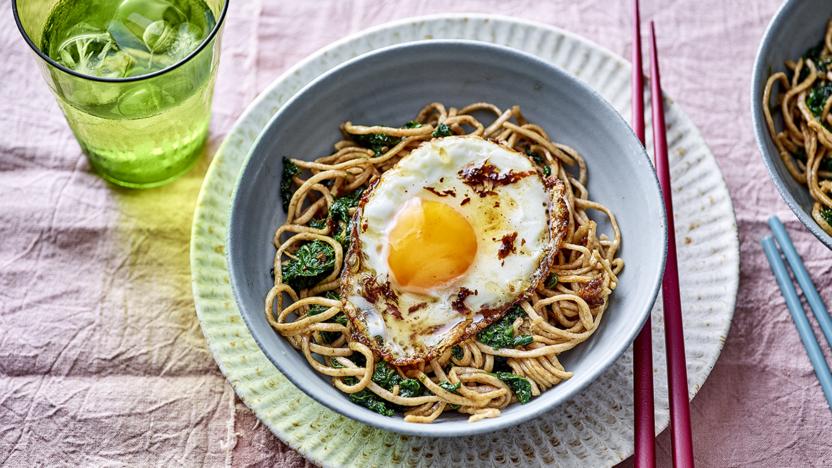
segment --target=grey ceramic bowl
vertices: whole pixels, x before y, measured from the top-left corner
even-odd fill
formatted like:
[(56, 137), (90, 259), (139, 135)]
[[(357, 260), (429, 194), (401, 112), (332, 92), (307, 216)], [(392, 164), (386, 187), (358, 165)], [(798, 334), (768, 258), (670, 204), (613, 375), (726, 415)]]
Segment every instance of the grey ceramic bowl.
[[(832, 249), (832, 237), (821, 229), (811, 216), (813, 201), (806, 187), (794, 180), (782, 161), (768, 131), (763, 112), (762, 99), (767, 80), (771, 73), (785, 70), (784, 61), (795, 60), (804, 54), (807, 49), (817, 44), (824, 36), (826, 23), (832, 15), (832, 3), (828, 0), (789, 0), (783, 4), (770, 23), (757, 53), (753, 73), (751, 92), (751, 107), (756, 137), (763, 159), (771, 178), (784, 200), (803, 224), (828, 248)], [(782, 130), (782, 120), (775, 115), (775, 121), (778, 130)]]
[[(664, 266), (666, 239), (666, 222), (659, 186), (645, 151), (623, 119), (601, 97), (563, 71), (533, 57), (507, 48), (467, 41), (429, 41), (399, 45), (360, 56), (323, 75), (302, 90), (280, 109), (260, 136), (240, 175), (233, 201), (227, 251), (232, 283), (240, 311), (262, 351), (298, 388), (322, 404), (346, 416), (386, 430), (425, 436), (459, 436), (492, 431), (528, 420), (568, 400), (595, 379), (628, 348), (650, 311), (657, 293)], [(484, 100), (505, 108), (518, 103), (528, 118), (543, 125), (558, 140), (579, 150), (588, 162), (590, 195), (616, 213), (624, 237), (621, 255), (627, 263), (602, 325), (590, 340), (563, 356), (562, 362), (575, 376), (527, 403), (507, 407), (500, 417), (469, 424), (463, 415), (446, 415), (432, 424), (405, 423), (401, 417), (384, 417), (355, 404), (307, 364), (304, 357), (271, 329), (264, 316), (263, 300), (271, 285), (270, 271), (275, 250), (272, 244), (273, 231), (285, 220), (278, 196), (282, 155), (313, 157), (328, 154), (339, 137), (339, 125), (346, 120), (361, 123), (397, 123), (410, 121), (424, 104), (435, 101), (457, 106)]]

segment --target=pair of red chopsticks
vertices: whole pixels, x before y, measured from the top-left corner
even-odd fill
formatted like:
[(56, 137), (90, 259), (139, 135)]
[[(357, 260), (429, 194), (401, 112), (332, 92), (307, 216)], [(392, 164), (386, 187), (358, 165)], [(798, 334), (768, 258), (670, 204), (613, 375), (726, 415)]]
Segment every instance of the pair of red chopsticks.
[[(672, 202), (665, 122), (654, 23), (650, 21), (651, 64), (651, 103), (655, 166), (664, 199), (667, 218), (668, 240), (667, 261), (662, 286), (668, 383), (670, 400), (671, 435), (674, 467), (694, 467), (692, 445), (684, 342)], [(634, 344), (634, 384), (635, 448), (634, 463), (636, 467), (655, 467), (655, 455), (654, 438), (655, 431), (654, 414), (651, 321), (649, 317)], [(633, 0), (632, 101), (632, 125), (637, 136), (644, 145), (645, 138), (641, 37), (639, 4), (638, 0)]]

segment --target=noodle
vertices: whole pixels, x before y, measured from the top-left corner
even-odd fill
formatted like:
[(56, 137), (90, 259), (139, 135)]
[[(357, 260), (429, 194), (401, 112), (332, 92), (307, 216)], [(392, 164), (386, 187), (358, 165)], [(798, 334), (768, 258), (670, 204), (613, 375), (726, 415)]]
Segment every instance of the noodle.
[[(346, 138), (336, 144), (334, 153), (309, 161), (291, 159), (297, 170), (291, 177), (292, 194), (288, 206), (286, 223), (275, 232), (274, 286), (265, 299), (265, 312), (271, 326), (301, 352), (316, 371), (333, 379), (334, 385), (358, 403), (384, 414), (390, 404), (404, 412), (404, 421), (429, 424), (448, 410), (469, 415), (469, 422), (498, 416), (503, 408), (519, 400), (514, 385), (519, 380), (526, 381), (532, 397), (572, 376), (558, 361), (558, 356), (590, 338), (599, 325), (624, 264), (617, 256), (622, 237), (614, 216), (606, 207), (589, 199), (586, 188), (587, 170), (583, 158), (573, 149), (553, 141), (542, 128), (526, 121), (518, 106), (503, 111), (491, 103), (474, 103), (460, 109), (433, 102), (421, 110), (413, 124), (402, 128), (382, 126), (359, 126), (346, 121), (341, 128)], [(430, 362), (408, 367), (391, 367), (398, 377), (387, 389), (375, 381), (374, 372), (379, 359), (367, 346), (351, 339), (350, 325), (342, 319), (341, 300), (335, 299), (345, 255), (332, 222), (320, 223), (339, 198), (368, 183), (432, 136), (435, 129), (444, 127), (454, 134), (480, 135), (508, 146), (521, 153), (534, 152), (541, 169), (564, 182), (568, 219), (566, 234), (549, 276), (522, 304), (516, 319), (510, 324), (515, 335), (530, 335), (527, 345), (496, 349), (472, 337)], [(318, 240), (332, 247), (334, 254), (332, 272), (308, 287), (297, 290), (282, 281), (284, 264), (298, 255), (302, 244)], [(356, 135), (375, 135), (388, 144), (374, 150), (359, 146)], [(609, 219), (612, 237), (597, 232), (597, 224), (589, 217), (590, 210)], [(422, 394), (405, 393), (405, 381), (412, 386), (417, 382)], [(486, 124), (475, 115), (492, 115)], [(811, 156), (809, 166), (818, 158)]]
[[(832, 235), (832, 137), (832, 115), (829, 110), (832, 106), (832, 21), (830, 21), (820, 44), (806, 52), (797, 62), (787, 61), (786, 66), (791, 74), (791, 80), (785, 72), (774, 73), (770, 76), (765, 86), (762, 105), (767, 126), (772, 139), (786, 168), (795, 180), (806, 185), (813, 200), (812, 217), (825, 232)], [(783, 119), (783, 131), (777, 132), (770, 105), (772, 95), (778, 84), (785, 93), (779, 98), (779, 110)]]

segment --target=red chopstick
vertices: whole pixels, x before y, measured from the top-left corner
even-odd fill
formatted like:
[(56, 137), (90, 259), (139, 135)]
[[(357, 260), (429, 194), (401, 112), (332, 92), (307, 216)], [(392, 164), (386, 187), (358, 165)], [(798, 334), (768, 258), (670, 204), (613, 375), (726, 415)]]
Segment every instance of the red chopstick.
[(673, 456), (673, 464), (675, 468), (694, 467), (685, 354), (675, 235), (665, 121), (654, 22), (650, 22), (651, 56), (651, 103), (653, 122), (653, 132), (655, 163), (657, 174), (663, 195), (667, 217), (668, 240), (667, 263), (662, 285), (668, 382), (670, 402), (671, 437)]
[[(635, 341), (633, 350), (634, 362), (633, 366), (634, 380), (634, 428), (635, 432), (634, 447), (634, 464), (636, 468), (655, 468), (655, 449), (654, 442), (655, 432), (653, 376), (651, 319), (649, 315)], [(633, 0), (633, 28), (631, 97), (632, 101), (632, 124), (634, 132), (644, 146), (645, 140), (644, 105), (644, 84), (643, 79), (639, 0)]]

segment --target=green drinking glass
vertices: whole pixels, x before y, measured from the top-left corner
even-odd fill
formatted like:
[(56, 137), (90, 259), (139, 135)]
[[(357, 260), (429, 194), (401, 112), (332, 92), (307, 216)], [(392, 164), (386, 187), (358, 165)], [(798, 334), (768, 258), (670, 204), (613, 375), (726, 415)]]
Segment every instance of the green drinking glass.
[(43, 75), (57, 99), (73, 132), (93, 167), (103, 178), (117, 185), (134, 188), (146, 188), (162, 185), (185, 173), (197, 160), (208, 134), (212, 96), (219, 59), (221, 30), (228, 7), (228, 0), (12, 0), (12, 7), (17, 25), (26, 41), (40, 58), (38, 62)]

